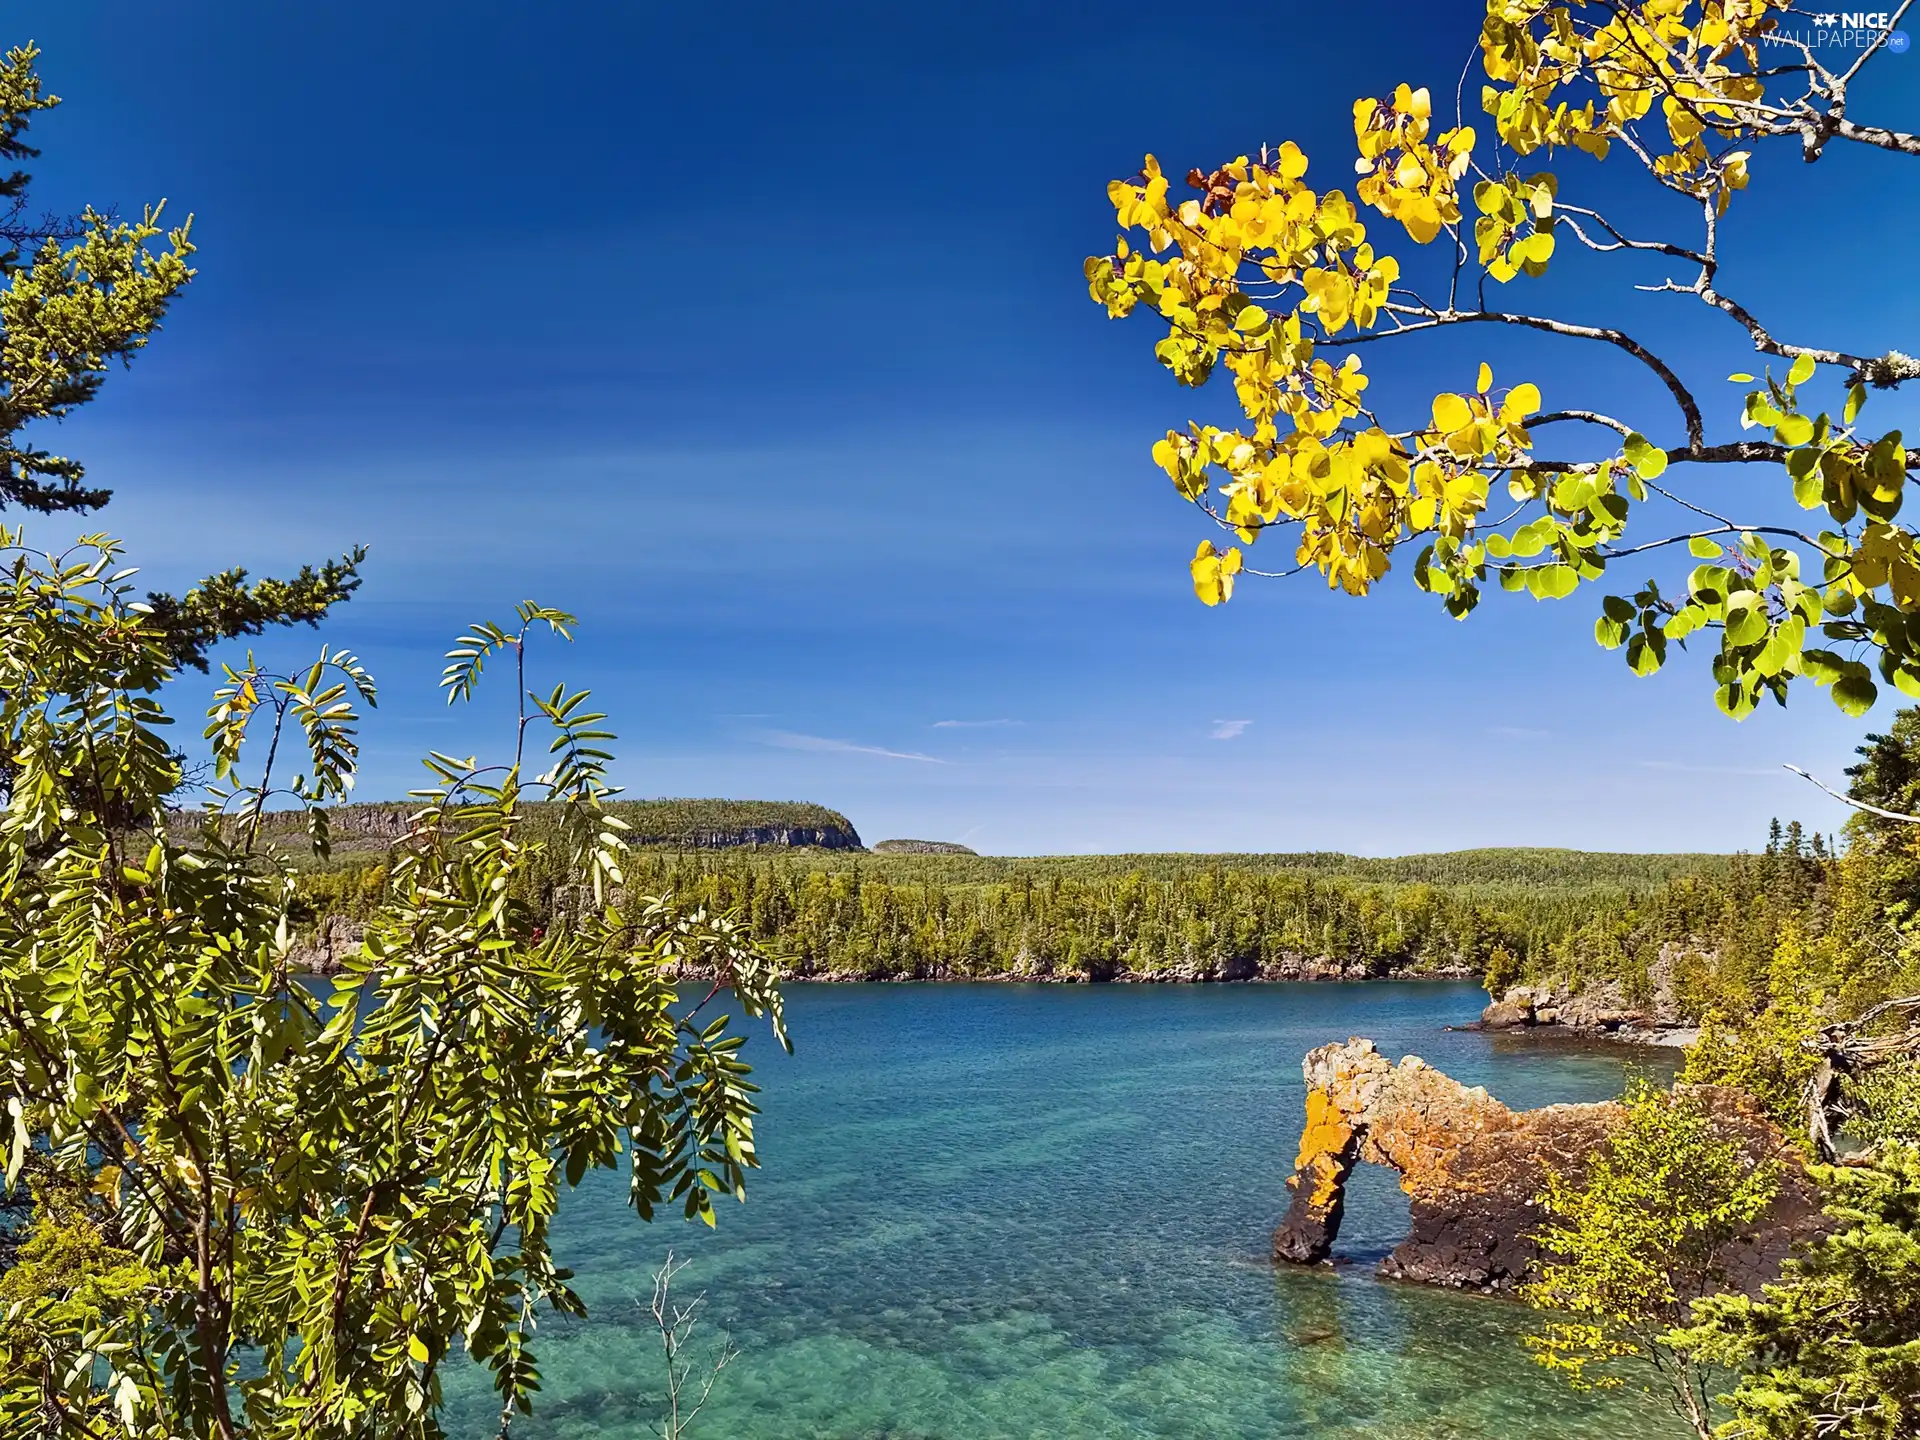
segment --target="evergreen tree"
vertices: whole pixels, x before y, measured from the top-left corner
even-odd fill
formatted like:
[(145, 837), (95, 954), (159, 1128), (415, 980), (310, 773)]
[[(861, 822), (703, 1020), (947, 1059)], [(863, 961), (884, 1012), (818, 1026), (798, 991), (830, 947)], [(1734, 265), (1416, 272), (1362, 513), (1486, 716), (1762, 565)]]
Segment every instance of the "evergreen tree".
[[(0, 176), (0, 427), (0, 505), (45, 514), (94, 511), (107, 504), (113, 492), (91, 481), (82, 462), (36, 444), (37, 426), (64, 421), (97, 395), (111, 367), (129, 364), (159, 329), (169, 307), (193, 277), (190, 219), (169, 227), (163, 223), (164, 202), (145, 206), (136, 220), (89, 206), (73, 216), (33, 212), (30, 200), (31, 174), (22, 166), (40, 153), (26, 138), (36, 116), (62, 103), (46, 91), (37, 68), (39, 50), (30, 44), (11, 48), (0, 62), (0, 163), (16, 167)], [(152, 624), (176, 660), (205, 671), (207, 650), (223, 639), (261, 633), (267, 626), (316, 621), (358, 587), (362, 549), (302, 570), (292, 578), (250, 581), (245, 569), (229, 568), (178, 595), (151, 594)]]
[(1669, 1343), (1698, 1361), (1734, 1369), (1743, 1377), (1725, 1401), (1734, 1417), (1721, 1433), (1756, 1440), (1904, 1440), (1920, 1434), (1920, 1147), (1893, 1145), (1868, 1166), (1828, 1167), (1817, 1171), (1836, 1229), (1786, 1266), (1780, 1282), (1766, 1286), (1759, 1300), (1736, 1294), (1710, 1297), (1697, 1305), (1693, 1324), (1666, 1337)]

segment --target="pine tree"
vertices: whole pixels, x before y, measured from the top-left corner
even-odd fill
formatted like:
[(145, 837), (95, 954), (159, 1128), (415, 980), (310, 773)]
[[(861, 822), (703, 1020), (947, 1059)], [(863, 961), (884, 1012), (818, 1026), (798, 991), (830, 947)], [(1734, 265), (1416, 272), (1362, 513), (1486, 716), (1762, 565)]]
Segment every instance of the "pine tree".
[[(10, 49), (0, 63), (0, 163), (17, 167), (0, 176), (0, 428), (0, 505), (46, 514), (95, 511), (108, 503), (114, 492), (90, 482), (82, 462), (40, 447), (27, 433), (37, 422), (58, 424), (95, 397), (112, 366), (128, 364), (151, 341), (171, 304), (192, 279), (191, 218), (175, 226), (163, 225), (164, 202), (146, 206), (136, 221), (88, 206), (77, 215), (35, 214), (30, 208), (31, 174), (20, 165), (40, 154), (25, 138), (36, 116), (62, 103), (46, 91), (36, 66), (40, 51), (30, 44)], [(151, 594), (147, 601), (176, 661), (205, 671), (207, 649), (224, 639), (261, 633), (267, 626), (316, 621), (358, 587), (361, 548), (343, 557), (303, 569), (291, 579), (250, 581), (239, 567), (210, 577), (180, 596)]]

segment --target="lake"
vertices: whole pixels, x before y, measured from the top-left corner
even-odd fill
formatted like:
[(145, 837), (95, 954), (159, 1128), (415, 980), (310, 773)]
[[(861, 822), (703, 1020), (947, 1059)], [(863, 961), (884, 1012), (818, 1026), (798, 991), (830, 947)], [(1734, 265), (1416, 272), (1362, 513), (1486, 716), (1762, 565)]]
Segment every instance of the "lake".
[[(1519, 1351), (1526, 1314), (1516, 1303), (1377, 1282), (1371, 1266), (1405, 1234), (1406, 1203), (1389, 1173), (1365, 1166), (1356, 1177), (1335, 1269), (1278, 1271), (1266, 1258), (1302, 1120), (1301, 1056), (1318, 1043), (1366, 1034), (1392, 1057), (1411, 1052), (1519, 1107), (1617, 1094), (1631, 1065), (1669, 1074), (1673, 1058), (1444, 1030), (1475, 1018), (1485, 995), (1468, 983), (1139, 986), (889, 985), (791, 986), (793, 1057), (760, 1036), (748, 1047), (766, 1094), (759, 1136), (763, 1165), (744, 1206), (722, 1201), (718, 1231), (676, 1221), (645, 1226), (623, 1207), (624, 1177), (596, 1176), (573, 1198), (556, 1246), (592, 1312), (589, 1321), (545, 1322), (536, 1341), (545, 1381), (536, 1416), (513, 1425), (520, 1440), (624, 1440), (658, 1434), (662, 1363), (645, 1303), (667, 1248), (690, 1262), (675, 1287), (682, 1299), (705, 1292), (710, 1338), (727, 1328), (740, 1351), (690, 1434), (720, 1440), (1103, 1440), (1107, 1437), (1352, 1437), (1630, 1440), (1674, 1432), (1642, 1399), (1574, 1396)], [(450, 1375), (449, 1434), (493, 1434), (490, 1392), (471, 1369)]]

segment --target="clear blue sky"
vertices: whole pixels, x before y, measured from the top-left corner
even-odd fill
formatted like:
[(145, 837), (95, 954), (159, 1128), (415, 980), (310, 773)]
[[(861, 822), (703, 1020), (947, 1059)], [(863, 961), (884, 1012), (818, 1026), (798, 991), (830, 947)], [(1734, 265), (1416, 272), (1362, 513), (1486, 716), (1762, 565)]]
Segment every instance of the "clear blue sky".
[[(441, 652), (460, 626), (529, 596), (583, 616), (581, 643), (541, 657), (547, 674), (594, 687), (622, 733), (620, 777), (633, 793), (811, 799), (845, 810), (865, 835), (963, 839), (988, 852), (1337, 848), (1379, 854), (1505, 843), (1655, 850), (1755, 846), (1772, 813), (1832, 826), (1839, 810), (1778, 768), (1788, 760), (1836, 777), (1863, 729), (1815, 694), (1737, 725), (1718, 716), (1698, 657), (1641, 681), (1592, 644), (1593, 596), (1550, 605), (1498, 594), (1465, 626), (1399, 581), (1365, 604), (1328, 596), (1315, 580), (1250, 586), (1219, 612), (1194, 602), (1183, 564), (1203, 532), (1147, 457), (1156, 434), (1228, 399), (1181, 392), (1151, 360), (1148, 322), (1111, 323), (1085, 299), (1080, 262), (1113, 242), (1104, 185), (1154, 149), (1176, 173), (1289, 137), (1306, 147), (1321, 185), (1351, 172), (1351, 100), (1406, 80), (1450, 93), (1483, 12), (1462, 0), (1365, 6), (922, 4), (413, 3), (69, 0), (8, 7), (10, 39), (36, 38), (63, 108), (41, 125), (40, 201), (193, 210), (200, 275), (148, 352), (58, 438), (120, 496), (101, 520), (167, 585), (234, 562), (268, 573), (366, 541), (367, 586), (325, 633), (368, 658), (387, 697), (367, 732), (366, 797), (403, 794), (421, 749), (483, 750), (503, 738), (494, 713), (447, 713), (435, 691)], [(1920, 348), (1910, 243), (1920, 195), (1911, 161), (1837, 154), (1815, 168), (1772, 154), (1738, 212), (1730, 275), (1779, 331), (1870, 352)], [(1550, 408), (1592, 401), (1664, 423), (1654, 395), (1612, 354), (1478, 338), (1368, 356), (1379, 394), (1416, 402), (1490, 359), (1504, 379), (1536, 378)], [(1731, 431), (1738, 393), (1717, 378), (1749, 362), (1734, 332), (1676, 298), (1632, 295), (1633, 272), (1593, 262), (1534, 285), (1563, 314), (1627, 318), (1694, 365)], [(1920, 124), (1920, 53), (1879, 60), (1853, 113)], [(304, 632), (268, 648), (291, 658), (322, 639)]]

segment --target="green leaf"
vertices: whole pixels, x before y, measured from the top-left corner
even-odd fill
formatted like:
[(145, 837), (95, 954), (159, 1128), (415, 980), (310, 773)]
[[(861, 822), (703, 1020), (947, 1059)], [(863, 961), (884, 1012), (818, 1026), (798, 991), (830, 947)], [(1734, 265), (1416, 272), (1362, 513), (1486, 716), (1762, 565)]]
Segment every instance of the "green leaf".
[(1760, 594), (1752, 591), (1742, 591), (1729, 596), (1724, 624), (1727, 643), (1733, 646), (1744, 646), (1756, 643), (1766, 636), (1770, 627)]
[(1783, 417), (1774, 428), (1775, 437), (1781, 444), (1792, 447), (1805, 445), (1814, 435), (1814, 422), (1809, 417), (1799, 414), (1791, 414)]
[(1734, 372), (1727, 377), (1730, 382), (1737, 383), (1751, 383), (1755, 378), (1751, 373), (1743, 372)]
[(1843, 423), (1851, 426), (1865, 404), (1866, 392), (1864, 385), (1857, 382), (1849, 387), (1843, 410)]
[(1802, 354), (1795, 358), (1790, 368), (1787, 379), (1790, 385), (1798, 386), (1811, 379), (1815, 371), (1816, 363), (1812, 355)]
[(1693, 556), (1703, 559), (1712, 559), (1723, 555), (1723, 548), (1715, 542), (1702, 536), (1697, 536), (1690, 539), (1688, 549)]
[(1529, 590), (1539, 599), (1555, 599), (1564, 598), (1574, 592), (1579, 582), (1578, 573), (1570, 565), (1560, 564), (1529, 570), (1527, 583)]
[(1515, 558), (1531, 558), (1538, 555), (1558, 530), (1551, 518), (1543, 517), (1522, 527), (1513, 534), (1510, 541), (1511, 553)]
[(1630, 669), (1638, 676), (1651, 675), (1660, 669), (1665, 659), (1665, 637), (1658, 631), (1636, 633), (1628, 642), (1626, 659)]
[(1756, 698), (1742, 685), (1735, 683), (1727, 683), (1716, 688), (1715, 695), (1716, 704), (1724, 713), (1737, 720), (1746, 718), (1756, 707)]
[(1795, 615), (1775, 628), (1753, 661), (1755, 670), (1766, 677), (1794, 673), (1799, 667), (1800, 648), (1805, 638), (1806, 628), (1805, 621)]
[(1801, 653), (1801, 672), (1820, 686), (1832, 685), (1845, 674), (1847, 662), (1832, 652), (1821, 649), (1808, 649)]
[(1871, 709), (1877, 699), (1878, 691), (1866, 667), (1858, 662), (1847, 662), (1847, 672), (1833, 684), (1831, 693), (1836, 705), (1850, 717), (1858, 718)]
[(1637, 475), (1646, 480), (1656, 479), (1667, 469), (1668, 457), (1665, 451), (1655, 446), (1637, 431), (1627, 437), (1624, 448), (1625, 457)]

